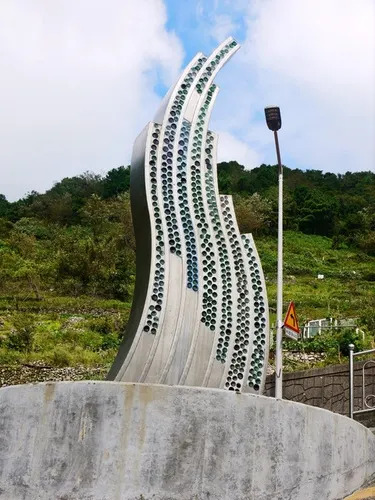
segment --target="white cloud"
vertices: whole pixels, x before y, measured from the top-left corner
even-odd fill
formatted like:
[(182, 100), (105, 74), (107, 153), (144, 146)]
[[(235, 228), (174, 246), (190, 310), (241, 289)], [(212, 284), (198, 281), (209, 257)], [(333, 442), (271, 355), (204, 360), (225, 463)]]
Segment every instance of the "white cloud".
[(211, 36), (218, 42), (220, 43), (230, 35), (236, 31), (238, 26), (232, 19), (229, 15), (219, 14), (214, 17), (213, 25), (210, 31)]
[[(99, 0), (37, 0), (30, 2), (19, 0), (3, 0), (0, 4), (0, 107), (2, 111), (0, 130), (0, 163), (3, 172), (0, 192), (13, 199), (32, 189), (44, 191), (56, 180), (90, 170), (101, 172), (128, 162), (135, 136), (152, 117), (160, 100), (153, 87), (160, 81), (169, 86), (177, 75), (182, 61), (182, 46), (178, 38), (166, 29), (166, 11), (162, 0), (110, 0), (104, 4)], [(280, 138), (284, 163), (293, 166), (338, 172), (375, 169), (375, 3), (371, 0), (276, 0), (206, 0), (189, 4), (199, 30), (190, 25), (183, 36), (194, 36), (197, 47), (199, 32), (206, 49), (212, 35), (220, 40), (236, 29), (243, 41), (242, 48), (217, 78), (222, 89), (214, 109), (211, 129), (223, 131), (219, 137), (219, 160), (237, 159), (248, 167), (275, 161), (273, 139), (264, 122), (263, 107), (269, 104), (277, 104), (281, 107), (283, 122)], [(187, 48), (193, 40), (186, 40)]]
[(362, 0), (358, 2), (351, 0), (267, 0), (263, 2), (258, 2), (252, 12), (256, 19), (250, 22), (247, 41), (249, 53), (252, 52), (259, 67), (269, 69), (286, 77), (289, 81), (304, 85), (320, 94), (339, 90), (342, 96), (352, 86), (357, 90), (362, 89), (367, 92), (373, 83), (375, 63), (375, 3), (371, 0)]
[(160, 100), (154, 90), (154, 85), (160, 81), (169, 86), (179, 71), (183, 54), (181, 43), (175, 35), (166, 30), (166, 11), (162, 0), (110, 0), (104, 4), (98, 0), (65, 0), (24, 2), (20, 0), (2, 0), (0, 7), (0, 69), (2, 77), (0, 81), (0, 107), (2, 111), (0, 130), (0, 160), (2, 168), (2, 184), (0, 191), (13, 199), (32, 189), (45, 190), (56, 180), (90, 170), (100, 172), (129, 162), (134, 137), (152, 117)]
[(260, 142), (259, 123), (264, 123), (263, 110), (264, 106), (275, 103), (281, 106), (283, 125), (280, 135), (286, 161), (303, 168), (314, 168), (326, 171), (342, 172), (375, 169), (375, 3), (371, 0), (313, 0), (263, 0), (251, 3), (243, 12), (247, 27), (243, 46), (231, 66), (232, 97), (227, 100), (226, 108), (234, 110), (230, 115), (231, 123), (235, 122), (240, 135), (269, 162), (276, 161), (271, 141)]
[(244, 142), (227, 132), (219, 131), (218, 148), (218, 162), (235, 160), (239, 163), (250, 169), (257, 167), (261, 163), (259, 155)]

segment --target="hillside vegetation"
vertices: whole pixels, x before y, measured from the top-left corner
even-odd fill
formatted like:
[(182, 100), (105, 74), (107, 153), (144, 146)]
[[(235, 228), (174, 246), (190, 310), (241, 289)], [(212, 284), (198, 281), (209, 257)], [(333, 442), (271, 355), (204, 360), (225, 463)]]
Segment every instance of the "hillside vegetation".
[[(130, 172), (128, 166), (110, 170), (104, 177), (88, 173), (60, 181), (44, 194), (32, 192), (21, 200), (11, 203), (0, 194), (0, 365), (36, 364), (61, 367), (79, 365), (109, 367), (120, 343), (130, 310), (135, 277), (135, 247), (129, 199)], [(354, 340), (358, 346), (371, 345), (375, 330), (374, 308), (375, 254), (375, 176), (372, 172), (349, 173), (342, 175), (285, 168), (285, 279), (284, 302), (295, 301), (300, 322), (329, 316), (337, 318), (348, 317), (357, 318), (364, 333), (361, 338), (355, 338), (354, 332), (344, 332), (345, 341)], [(220, 192), (233, 194), (240, 230), (254, 234), (267, 280), (271, 315), (274, 319), (276, 295), (277, 167), (263, 165), (249, 172), (235, 161), (218, 165)], [(331, 333), (329, 338), (321, 337), (319, 341), (299, 344), (299, 348), (315, 350), (331, 350), (331, 359), (340, 354), (340, 346), (344, 341)], [(324, 280), (317, 280), (318, 274), (324, 274)]]

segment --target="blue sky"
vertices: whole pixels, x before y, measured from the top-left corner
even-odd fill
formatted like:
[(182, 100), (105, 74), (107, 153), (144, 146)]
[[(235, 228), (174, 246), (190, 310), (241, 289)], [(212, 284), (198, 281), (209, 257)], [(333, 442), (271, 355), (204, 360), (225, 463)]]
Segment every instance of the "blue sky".
[[(213, 36), (209, 28), (215, 24), (215, 19), (219, 16), (230, 16), (230, 19), (233, 24), (233, 29), (230, 29), (230, 34), (239, 41), (243, 40), (245, 36), (245, 20), (243, 14), (243, 6), (246, 3), (234, 2), (218, 2), (213, 0), (199, 1), (179, 0), (181, 1), (167, 0), (165, 3), (168, 15), (167, 28), (175, 32), (182, 41), (185, 53), (184, 65), (199, 51), (209, 53), (217, 46), (217, 37)], [(233, 9), (233, 5), (238, 6)]]
[[(303, 0), (269, 0), (245, 2), (207, 0), (198, 2), (168, 0), (166, 4), (168, 13), (168, 28), (175, 31), (182, 42), (185, 52), (184, 65), (198, 49), (209, 54), (221, 39), (230, 34), (245, 46), (246, 55), (239, 56), (238, 65), (234, 60), (218, 79), (218, 84), (222, 84), (224, 95), (222, 100), (218, 99), (218, 108), (213, 116), (213, 126), (217, 125), (256, 153), (254, 160), (267, 163), (274, 163), (274, 152), (272, 140), (265, 130), (263, 108), (269, 104), (278, 104), (281, 108), (284, 125), (280, 134), (283, 162), (294, 168), (312, 168), (343, 173), (347, 170), (375, 170), (375, 131), (374, 116), (375, 73), (374, 69), (375, 51), (374, 3), (363, 1), (359, 7), (358, 2), (344, 0), (327, 2)], [(238, 122), (225, 125), (225, 112), (232, 114), (237, 112)], [(242, 160), (246, 165), (246, 158), (251, 163), (251, 154), (242, 149)], [(221, 152), (225, 159), (236, 158), (229, 150)], [(363, 81), (353, 82), (351, 77), (358, 71), (358, 81), (363, 76)], [(309, 65), (314, 72), (309, 83)], [(368, 98), (366, 103), (358, 94)], [(283, 145), (283, 132), (287, 134)], [(325, 61), (328, 55), (332, 61)], [(292, 62), (296, 56), (298, 63)]]
[(46, 1), (3, 0), (0, 5), (0, 106), (2, 110), (0, 137), (0, 158), (2, 169), (0, 192), (13, 201), (33, 189), (42, 192), (64, 177), (80, 174), (88, 170), (103, 174), (110, 169), (130, 162), (133, 141), (139, 132), (153, 116), (163, 96), (186, 64), (198, 50), (208, 54), (230, 34), (241, 43), (241, 48), (218, 76), (216, 82), (221, 88), (213, 113), (210, 128), (219, 133), (218, 161), (235, 159), (250, 169), (262, 163), (275, 163), (273, 139), (264, 122), (263, 109), (270, 104), (280, 105), (284, 124), (280, 133), (283, 162), (293, 168), (311, 168), (338, 173), (375, 169), (375, 3), (371, 0), (183, 0), (63, 0)]

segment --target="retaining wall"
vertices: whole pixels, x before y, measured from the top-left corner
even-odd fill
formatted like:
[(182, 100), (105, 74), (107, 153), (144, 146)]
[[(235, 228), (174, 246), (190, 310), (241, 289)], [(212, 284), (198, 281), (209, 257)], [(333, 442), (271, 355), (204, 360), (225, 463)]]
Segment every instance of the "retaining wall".
[[(314, 369), (283, 374), (283, 398), (289, 400), (299, 402), (318, 407), (327, 409), (344, 415), (348, 415), (349, 409), (349, 364), (341, 364), (318, 369)], [(358, 410), (362, 408), (362, 369), (364, 361), (354, 363), (354, 410)], [(366, 389), (365, 394), (375, 394), (375, 365), (366, 368), (366, 376), (365, 381)], [(268, 396), (274, 396), (275, 384), (275, 378), (273, 374), (266, 377), (266, 384), (264, 394)], [(373, 397), (371, 403), (375, 402)]]
[(369, 430), (346, 417), (307, 405), (248, 394), (237, 394), (222, 390), (106, 382), (61, 382), (0, 388), (0, 498), (8, 500), (28, 499), (53, 500), (177, 499), (280, 500), (339, 499), (361, 486), (375, 471), (375, 438)]

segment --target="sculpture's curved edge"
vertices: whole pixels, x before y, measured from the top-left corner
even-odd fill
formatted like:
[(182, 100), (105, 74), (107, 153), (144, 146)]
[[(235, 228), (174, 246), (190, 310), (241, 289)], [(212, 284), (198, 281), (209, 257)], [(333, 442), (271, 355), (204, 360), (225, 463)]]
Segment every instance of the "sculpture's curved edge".
[[(151, 309), (155, 304), (152, 299), (155, 287), (163, 281), (156, 277), (156, 273), (168, 275), (169, 268), (168, 264), (169, 254), (165, 240), (166, 236), (164, 227), (162, 242), (156, 243), (157, 218), (164, 218), (161, 202), (160, 182), (158, 178), (160, 167), (161, 147), (164, 137), (170, 110), (173, 101), (180, 90), (185, 77), (192, 67), (202, 58), (202, 63), (205, 59), (204, 54), (198, 53), (180, 75), (164, 99), (156, 115), (162, 121), (161, 125), (153, 123), (153, 127), (158, 127), (156, 139), (151, 137), (152, 129), (148, 128), (148, 137), (144, 137), (142, 143), (140, 136), (136, 139), (133, 149), (131, 176), (131, 197), (134, 228), (136, 237), (137, 262), (136, 290), (133, 300), (130, 318), (124, 338), (114, 364), (108, 375), (108, 379), (142, 381), (146, 378), (150, 366), (154, 359), (154, 353), (158, 345), (165, 309), (165, 296), (167, 291), (164, 286), (162, 291), (164, 296), (156, 305), (159, 309), (158, 315), (153, 317), (153, 323), (149, 327)], [(163, 261), (162, 268), (155, 269), (154, 258), (163, 259), (158, 261), (157, 266)], [(147, 210), (147, 217), (143, 217), (138, 204)], [(144, 279), (147, 269), (149, 273), (147, 286)], [(141, 286), (145, 287), (144, 294), (137, 292)], [(143, 277), (138, 281), (138, 272)], [(155, 319), (158, 320), (158, 326), (155, 325)], [(157, 197), (156, 206), (153, 199)], [(157, 176), (151, 171), (157, 171)], [(122, 365), (119, 360), (122, 355)], [(138, 259), (138, 250), (141, 254)], [(150, 333), (145, 332), (146, 327)], [(149, 238), (145, 235), (147, 231)], [(161, 246), (164, 245), (164, 251)]]
[(151, 222), (148, 208), (147, 195), (145, 187), (145, 163), (147, 151), (147, 144), (151, 133), (152, 123), (148, 123), (138, 136), (134, 144), (131, 162), (131, 190), (130, 190), (133, 225), (135, 233), (137, 251), (136, 254), (136, 280), (132, 306), (128, 323), (124, 335), (124, 339), (107, 376), (107, 380), (113, 380), (119, 377), (120, 373), (123, 369), (124, 362), (131, 348), (138, 330), (144, 310), (149, 287), (151, 260)]

